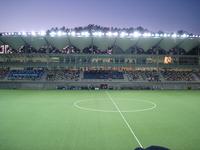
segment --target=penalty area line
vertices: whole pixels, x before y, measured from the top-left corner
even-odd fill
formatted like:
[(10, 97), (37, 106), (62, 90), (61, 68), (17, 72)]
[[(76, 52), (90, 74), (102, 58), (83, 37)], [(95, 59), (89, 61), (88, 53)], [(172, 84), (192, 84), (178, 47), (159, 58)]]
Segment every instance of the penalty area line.
[(118, 106), (115, 102), (114, 100), (108, 92), (107, 90), (106, 93), (108, 97), (119, 113), (123, 120), (127, 126), (131, 133), (134, 137), (137, 142), (142, 149), (143, 147), (141, 143), (137, 137), (133, 130), (124, 116), (120, 110)]

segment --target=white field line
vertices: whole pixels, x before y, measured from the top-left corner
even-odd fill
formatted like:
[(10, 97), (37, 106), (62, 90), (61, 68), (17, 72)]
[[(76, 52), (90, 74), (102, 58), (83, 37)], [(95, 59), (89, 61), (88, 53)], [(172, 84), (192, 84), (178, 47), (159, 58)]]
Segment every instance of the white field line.
[(142, 149), (143, 147), (141, 143), (137, 137), (133, 130), (130, 126), (126, 119), (120, 110), (118, 106), (115, 102), (114, 100), (108, 92), (106, 90), (106, 93), (109, 98), (113, 104), (114, 105), (121, 116), (123, 120), (129, 129), (131, 133), (134, 137), (137, 142)]

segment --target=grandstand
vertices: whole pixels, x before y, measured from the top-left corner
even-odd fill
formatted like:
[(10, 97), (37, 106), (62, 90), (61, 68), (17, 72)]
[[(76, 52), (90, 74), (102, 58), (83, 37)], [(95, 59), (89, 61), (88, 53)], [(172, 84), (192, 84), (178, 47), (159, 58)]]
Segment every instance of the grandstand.
[(17, 88), (48, 89), (55, 89), (59, 87), (64, 87), (64, 89), (88, 89), (101, 88), (102, 84), (111, 89), (192, 89), (200, 89), (200, 36), (186, 33), (166, 33), (162, 32), (156, 33), (146, 31), (102, 28), (98, 29), (73, 28), (75, 29), (57, 30), (52, 30), (37, 32), (15, 32), (9, 33), (5, 32), (0, 34), (0, 88)]

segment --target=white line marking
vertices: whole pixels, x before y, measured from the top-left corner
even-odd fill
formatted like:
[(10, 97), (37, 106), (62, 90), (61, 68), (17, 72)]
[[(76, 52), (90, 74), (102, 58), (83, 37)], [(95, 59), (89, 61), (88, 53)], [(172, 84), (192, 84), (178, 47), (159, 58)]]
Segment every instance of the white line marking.
[[(73, 104), (76, 108), (87, 111), (101, 112), (106, 113), (118, 113), (118, 111), (116, 110), (108, 110), (100, 109), (85, 107), (81, 106), (80, 103), (84, 102), (93, 101), (93, 99), (89, 99), (89, 97), (87, 100), (83, 100), (75, 101)], [(156, 104), (151, 101), (144, 100), (140, 100), (140, 101), (147, 103), (151, 104), (153, 106), (151, 107), (142, 109), (130, 110), (119, 110), (122, 112), (130, 113), (141, 112), (155, 109), (157, 106)], [(139, 101), (139, 100), (134, 100), (135, 101)]]
[(116, 108), (119, 113), (127, 126), (134, 137), (141, 148), (143, 148), (143, 147), (139, 140), (135, 134), (133, 130), (130, 126), (129, 124), (120, 110), (118, 106), (115, 102), (114, 100), (108, 92), (106, 90), (106, 93), (109, 98), (113, 104)]

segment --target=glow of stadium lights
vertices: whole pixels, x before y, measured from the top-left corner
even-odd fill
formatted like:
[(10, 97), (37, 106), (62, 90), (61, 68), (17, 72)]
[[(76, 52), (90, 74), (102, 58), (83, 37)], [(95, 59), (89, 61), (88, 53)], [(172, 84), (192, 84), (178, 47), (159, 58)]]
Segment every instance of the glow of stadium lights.
[(157, 32), (155, 35), (155, 37), (159, 37), (160, 36)]
[(115, 32), (114, 31), (113, 36), (117, 37), (115, 36), (118, 36), (118, 32)]
[(76, 34), (75, 30), (74, 32), (73, 30), (70, 34), (71, 36), (75, 36)]
[(62, 31), (59, 31), (55, 34), (57, 34), (57, 36), (62, 36)]
[(40, 31), (40, 33), (38, 33), (42, 36), (45, 36), (46, 34), (46, 32), (44, 31)]
[(32, 31), (31, 34), (32, 36), (36, 36), (36, 32)]
[(161, 34), (158, 36), (162, 37), (165, 35)]
[(57, 34), (53, 31), (54, 32), (50, 32), (50, 36), (53, 37)]
[(68, 34), (65, 32), (63, 32), (62, 35), (65, 36)]
[(155, 35), (156, 34), (151, 34), (151, 37), (154, 37)]
[(120, 37), (123, 37), (128, 36), (128, 33), (126, 32), (121, 32), (120, 35)]
[(143, 37), (150, 37), (151, 35), (151, 33), (145, 33), (144, 32)]
[(82, 31), (84, 32), (81, 32), (81, 36), (89, 37), (90, 33), (86, 31)]
[(139, 31), (134, 31), (136, 32), (130, 34), (130, 36), (136, 37), (136, 38), (141, 36), (141, 33), (137, 32)]
[(100, 37), (104, 35), (104, 33), (99, 31), (100, 32), (93, 32), (92, 34), (93, 36), (97, 36)]
[(26, 33), (26, 32), (23, 31), (22, 34), (24, 36), (28, 35)]
[(168, 36), (165, 32), (163, 36), (166, 37)]
[(187, 36), (188, 35), (184, 34), (180, 36), (183, 38), (186, 38)]
[(105, 34), (110, 37), (113, 35), (112, 32), (110, 32), (110, 31)]
[(22, 35), (22, 32), (18, 32), (17, 35)]
[(173, 38), (177, 38), (177, 34), (175, 33), (171, 35)]

